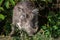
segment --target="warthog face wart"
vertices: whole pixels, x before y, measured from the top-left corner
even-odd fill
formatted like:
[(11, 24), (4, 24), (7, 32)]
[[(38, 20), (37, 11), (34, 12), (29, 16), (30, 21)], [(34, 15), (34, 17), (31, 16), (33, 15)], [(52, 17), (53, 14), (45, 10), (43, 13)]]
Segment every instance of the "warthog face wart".
[[(32, 36), (35, 32), (36, 34), (36, 32), (38, 28), (38, 15), (37, 17), (38, 13), (38, 10), (33, 3), (29, 2), (21, 2), (19, 3), (14, 7), (13, 12), (13, 19), (12, 17), (13, 21), (12, 19), (12, 24), (19, 28), (19, 30), (21, 30), (26, 31), (29, 36)], [(12, 34), (13, 31), (10, 33)], [(11, 29), (13, 30), (13, 28)]]

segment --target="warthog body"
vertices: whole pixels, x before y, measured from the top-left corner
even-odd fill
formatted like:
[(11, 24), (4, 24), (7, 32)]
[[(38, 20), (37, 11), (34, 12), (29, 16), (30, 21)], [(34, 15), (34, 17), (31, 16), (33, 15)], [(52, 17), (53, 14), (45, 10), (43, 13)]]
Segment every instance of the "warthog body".
[[(14, 7), (13, 12), (13, 16), (12, 20), (13, 18), (12, 22), (13, 26), (15, 26), (19, 28), (19, 30), (21, 30), (26, 31), (29, 36), (31, 36), (35, 33), (37, 32), (38, 26), (38, 20), (37, 16), (38, 14), (38, 10), (32, 2), (25, 1), (27, 2), (20, 2)], [(12, 31), (10, 35), (13, 34), (14, 31), (14, 27), (12, 27)]]

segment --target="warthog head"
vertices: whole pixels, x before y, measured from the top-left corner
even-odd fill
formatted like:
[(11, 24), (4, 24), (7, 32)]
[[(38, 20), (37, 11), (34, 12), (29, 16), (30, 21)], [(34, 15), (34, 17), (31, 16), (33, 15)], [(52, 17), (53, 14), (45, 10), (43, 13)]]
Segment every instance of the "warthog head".
[(31, 36), (35, 33), (37, 32), (38, 26), (38, 15), (37, 17), (38, 13), (38, 10), (32, 2), (21, 2), (19, 3), (14, 7), (13, 12), (13, 19), (12, 24), (18, 27), (20, 31), (21, 30), (26, 31), (29, 36)]

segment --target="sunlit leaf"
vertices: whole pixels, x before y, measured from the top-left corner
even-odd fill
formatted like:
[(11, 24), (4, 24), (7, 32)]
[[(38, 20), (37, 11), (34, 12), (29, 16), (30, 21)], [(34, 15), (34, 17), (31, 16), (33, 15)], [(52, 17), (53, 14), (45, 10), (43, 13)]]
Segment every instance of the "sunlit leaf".
[(3, 0), (0, 0), (0, 5), (2, 5)]
[(47, 29), (45, 34), (47, 35), (51, 34), (50, 33)]
[(46, 26), (42, 26), (42, 29), (46, 30), (44, 29), (48, 28)]
[(3, 20), (5, 19), (5, 16), (2, 14), (0, 14), (0, 19)]
[(48, 30), (47, 31), (46, 29), (45, 34), (47, 38), (50, 34), (50, 31)]
[(49, 19), (49, 22), (51, 22), (51, 19)]
[(53, 27), (55, 30), (58, 29), (58, 28), (55, 24)]
[(0, 10), (4, 11), (4, 8), (2, 7), (0, 7)]
[(5, 4), (6, 8), (9, 8), (9, 1), (6, 1)]
[(14, 0), (9, 0), (12, 5), (16, 5), (15, 4)]

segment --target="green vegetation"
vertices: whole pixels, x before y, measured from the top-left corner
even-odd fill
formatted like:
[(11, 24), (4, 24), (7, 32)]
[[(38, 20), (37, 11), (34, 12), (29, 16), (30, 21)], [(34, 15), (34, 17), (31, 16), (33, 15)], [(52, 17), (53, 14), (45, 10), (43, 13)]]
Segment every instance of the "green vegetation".
[[(29, 37), (27, 35), (25, 32), (22, 32), (22, 34), (23, 36), (21, 37), (21, 36), (19, 36), (19, 32), (17, 30), (19, 29), (16, 29), (16, 31), (17, 33), (14, 34), (15, 35), (14, 37), (13, 40), (20, 40), (21, 39), (21, 40), (52, 40), (51, 37), (53, 37), (56, 38), (60, 36), (60, 11), (59, 8), (54, 5), (52, 5), (52, 4), (56, 3), (56, 0), (54, 1), (54, 0), (52, 1), (52, 0), (40, 0), (40, 1), (38, 0), (36, 1), (38, 4), (35, 5), (37, 5), (41, 3), (41, 6), (46, 6), (46, 10), (45, 9), (40, 10), (41, 12), (44, 12), (44, 13), (41, 13), (41, 15), (42, 17), (46, 16), (46, 17), (48, 21), (46, 21), (47, 23), (45, 23), (43, 24), (43, 23), (42, 24), (40, 23), (42, 26), (39, 26), (40, 27), (40, 31), (34, 36), (33, 37)], [(22, 0), (0, 0), (0, 35), (4, 35), (7, 36), (10, 33), (11, 30), (12, 13), (14, 12), (12, 10), (13, 10), (13, 8), (16, 4), (17, 3)], [(42, 18), (40, 21), (42, 20), (44, 23), (45, 19)], [(45, 14), (47, 13), (47, 16)], [(55, 7), (53, 8), (53, 7)], [(48, 10), (46, 11), (46, 10)], [(47, 12), (45, 13), (45, 12)]]

